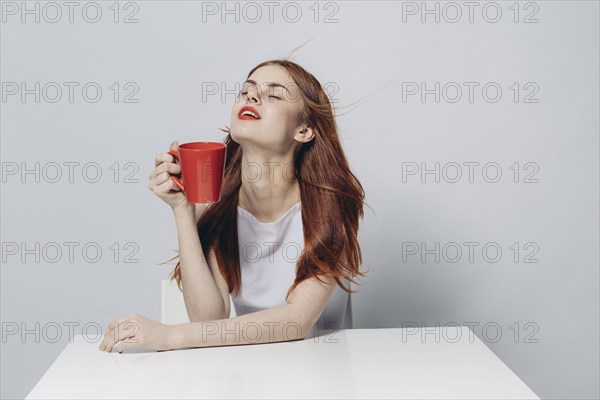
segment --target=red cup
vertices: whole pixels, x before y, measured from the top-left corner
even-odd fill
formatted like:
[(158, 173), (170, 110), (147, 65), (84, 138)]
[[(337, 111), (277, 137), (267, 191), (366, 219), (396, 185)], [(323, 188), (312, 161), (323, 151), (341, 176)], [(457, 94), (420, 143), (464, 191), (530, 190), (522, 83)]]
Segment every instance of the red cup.
[(221, 189), (225, 167), (226, 155), (226, 144), (218, 142), (192, 142), (180, 145), (177, 152), (169, 151), (169, 153), (179, 160), (181, 167), (181, 180), (175, 175), (170, 176), (185, 195), (188, 202), (193, 203), (211, 203), (221, 201)]

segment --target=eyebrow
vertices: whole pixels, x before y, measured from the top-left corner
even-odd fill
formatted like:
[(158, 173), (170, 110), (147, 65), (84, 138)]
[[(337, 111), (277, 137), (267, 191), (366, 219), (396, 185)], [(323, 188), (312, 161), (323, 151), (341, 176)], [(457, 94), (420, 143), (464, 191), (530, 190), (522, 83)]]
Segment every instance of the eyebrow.
[[(272, 87), (281, 87), (285, 89), (288, 93), (290, 93), (288, 89), (283, 85), (279, 83), (275, 82), (271, 83), (268, 83), (267, 86)], [(250, 83), (256, 85), (257, 85), (257, 82), (253, 80), (249, 79), (244, 82), (245, 83)]]

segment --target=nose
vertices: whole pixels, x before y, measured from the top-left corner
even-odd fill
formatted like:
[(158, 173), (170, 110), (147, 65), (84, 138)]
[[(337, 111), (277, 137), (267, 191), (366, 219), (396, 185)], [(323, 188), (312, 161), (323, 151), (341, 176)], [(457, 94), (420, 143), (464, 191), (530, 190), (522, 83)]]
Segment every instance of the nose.
[(256, 88), (252, 87), (254, 86), (249, 86), (251, 87), (248, 87), (246, 95), (246, 101), (249, 102), (258, 102), (258, 98), (259, 98)]

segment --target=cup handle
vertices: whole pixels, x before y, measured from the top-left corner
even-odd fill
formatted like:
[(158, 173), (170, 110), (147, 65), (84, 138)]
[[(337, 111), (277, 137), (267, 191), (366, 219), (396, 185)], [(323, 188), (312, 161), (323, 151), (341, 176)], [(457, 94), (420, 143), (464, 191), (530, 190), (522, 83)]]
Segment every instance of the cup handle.
[[(181, 190), (181, 191), (185, 193), (184, 184), (180, 181), (181, 180), (174, 175), (171, 175), (171, 177), (176, 184)], [(170, 151), (167, 153), (175, 157), (176, 160), (179, 160), (178, 153), (174, 151)]]

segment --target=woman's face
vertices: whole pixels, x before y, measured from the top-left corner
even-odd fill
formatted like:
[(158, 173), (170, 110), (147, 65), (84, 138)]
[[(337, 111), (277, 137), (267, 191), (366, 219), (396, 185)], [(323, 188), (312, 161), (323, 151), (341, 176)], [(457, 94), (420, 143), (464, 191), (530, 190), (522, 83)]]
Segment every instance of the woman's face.
[[(258, 69), (242, 84), (240, 92), (232, 108), (230, 131), (232, 139), (243, 147), (247, 144), (253, 144), (280, 154), (287, 153), (294, 144), (294, 137), (302, 128), (301, 115), (304, 105), (297, 86), (285, 68), (277, 65), (268, 65)], [(257, 118), (243, 114), (248, 106)]]

